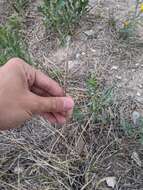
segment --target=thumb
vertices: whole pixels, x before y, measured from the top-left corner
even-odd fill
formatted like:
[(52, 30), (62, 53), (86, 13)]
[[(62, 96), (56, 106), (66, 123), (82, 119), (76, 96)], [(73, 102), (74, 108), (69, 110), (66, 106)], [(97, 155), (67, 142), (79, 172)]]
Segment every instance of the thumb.
[(29, 104), (31, 112), (34, 114), (38, 114), (42, 113), (51, 112), (56, 113), (61, 112), (65, 112), (70, 110), (73, 109), (74, 105), (74, 102), (72, 98), (70, 97), (44, 97), (38, 96), (34, 94), (33, 93), (30, 99), (30, 102), (32, 103)]

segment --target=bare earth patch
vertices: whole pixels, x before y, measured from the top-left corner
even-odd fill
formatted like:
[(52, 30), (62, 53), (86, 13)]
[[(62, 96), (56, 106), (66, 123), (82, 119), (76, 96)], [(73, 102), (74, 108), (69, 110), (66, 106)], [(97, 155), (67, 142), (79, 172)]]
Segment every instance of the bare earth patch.
[[(52, 126), (41, 118), (35, 118), (31, 121), (26, 122), (22, 128), (14, 131), (0, 132), (0, 190), (57, 190), (99, 190), (103, 189), (130, 190), (139, 190), (143, 189), (143, 173), (142, 169), (143, 157), (143, 146), (139, 139), (139, 134), (135, 133), (129, 137), (121, 126), (122, 121), (126, 120), (133, 124), (133, 112), (136, 111), (143, 117), (142, 105), (143, 103), (143, 48), (135, 44), (130, 44), (122, 43), (117, 40), (117, 34), (109, 25), (109, 21), (111, 17), (122, 20), (126, 15), (129, 9), (132, 5), (131, 1), (121, 1), (105, 0), (99, 1), (95, 0), (91, 0), (92, 9), (86, 17), (81, 20), (70, 45), (68, 52), (66, 48), (60, 48), (56, 36), (49, 31), (47, 36), (43, 25), (41, 16), (38, 12), (36, 8), (40, 1), (32, 1), (27, 10), (25, 37), (29, 47), (29, 51), (34, 61), (34, 65), (57, 80), (63, 85), (65, 70), (65, 62), (68, 61), (69, 67), (67, 92), (74, 97), (78, 111), (74, 115), (72, 121), (64, 126)], [(95, 116), (93, 112), (88, 112), (88, 104), (90, 100), (87, 94), (87, 80), (91, 73), (95, 75), (98, 81), (106, 88), (110, 88), (114, 87), (114, 92), (112, 96), (113, 104), (107, 109), (110, 116), (110, 122), (102, 123), (95, 121)], [(0, 22), (5, 22), (7, 6), (6, 2), (0, 1)], [(106, 177), (112, 177), (108, 182)]]

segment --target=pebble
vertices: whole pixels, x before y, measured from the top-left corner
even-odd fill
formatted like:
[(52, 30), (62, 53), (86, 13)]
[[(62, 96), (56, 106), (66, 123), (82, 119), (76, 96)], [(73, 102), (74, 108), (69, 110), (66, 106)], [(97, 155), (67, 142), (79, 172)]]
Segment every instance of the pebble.
[(139, 97), (141, 96), (141, 93), (139, 92), (138, 91), (136, 95)]
[(117, 182), (116, 179), (116, 177), (106, 177), (106, 182), (109, 188), (110, 186), (113, 190), (114, 189)]
[(142, 165), (142, 163), (139, 156), (137, 152), (133, 152), (131, 158), (135, 161), (137, 165), (141, 167)]
[(123, 78), (120, 76), (116, 76), (117, 79), (120, 80)]
[(88, 30), (83, 32), (85, 33), (84, 34), (89, 38), (93, 37), (91, 38), (96, 37), (97, 37), (96, 34), (97, 33), (93, 30)]
[(83, 52), (82, 51), (81, 55), (85, 55), (87, 53)]
[(68, 63), (69, 70), (72, 69), (80, 63), (76, 60), (69, 60)]
[(143, 87), (143, 85), (141, 84), (139, 84), (138, 86), (141, 90)]
[(135, 110), (132, 114), (132, 119), (134, 124), (136, 125), (140, 117), (140, 113), (136, 111)]
[(69, 47), (71, 40), (71, 36), (69, 34), (66, 38), (66, 46)]
[(95, 53), (97, 51), (95, 49), (91, 48), (91, 50), (90, 48), (91, 52)]
[(77, 53), (76, 55), (76, 59), (79, 59), (80, 57), (80, 53)]
[(135, 66), (139, 66), (141, 64), (137, 63), (136, 62)]
[(23, 173), (24, 169), (25, 168), (19, 167), (15, 167), (14, 169), (14, 173), (17, 174)]
[(112, 65), (111, 70), (118, 70), (119, 67), (117, 66), (113, 66)]

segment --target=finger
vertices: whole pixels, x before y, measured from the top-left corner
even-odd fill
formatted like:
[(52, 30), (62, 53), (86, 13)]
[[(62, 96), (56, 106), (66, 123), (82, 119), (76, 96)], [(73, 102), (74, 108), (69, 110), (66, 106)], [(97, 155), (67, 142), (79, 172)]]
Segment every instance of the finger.
[(49, 97), (49, 94), (43, 90), (34, 86), (33, 86), (31, 90), (31, 92), (32, 92), (37, 95), (39, 96), (48, 97)]
[(41, 89), (49, 93), (54, 96), (64, 96), (64, 92), (62, 88), (60, 87), (58, 83), (53, 80), (49, 77), (48, 77), (44, 74), (41, 72), (37, 70), (36, 69), (35, 76), (35, 80), (34, 84), (36, 87)]
[(59, 113), (53, 113), (53, 114), (55, 117), (58, 124), (62, 124), (66, 123), (66, 118), (64, 116)]
[(56, 118), (55, 117), (52, 113), (45, 113), (41, 115), (44, 119), (48, 120), (51, 124), (56, 124), (57, 122)]
[[(68, 121), (71, 117), (73, 112), (73, 108), (72, 110), (70, 110), (67, 112), (56, 113), (54, 114), (53, 112), (53, 114), (57, 120), (57, 122), (62, 124), (66, 122), (67, 119)], [(32, 92), (40, 96), (47, 97), (49, 97), (49, 94), (40, 89), (35, 87), (34, 85), (32, 88)]]
[(67, 121), (71, 119), (73, 113), (73, 109), (72, 109), (68, 111), (66, 116), (67, 120)]
[(47, 120), (52, 124), (62, 124), (66, 123), (66, 121), (65, 117), (58, 113), (45, 113), (40, 116), (45, 117), (43, 118)]
[(62, 116), (63, 117), (68, 121), (72, 116), (73, 112), (73, 109), (70, 110), (66, 112), (54, 113), (53, 113), (55, 116), (55, 118), (57, 114)]
[(73, 109), (74, 105), (74, 102), (72, 98), (70, 97), (44, 97), (36, 96), (36, 95), (31, 93), (28, 98), (27, 106), (28, 106), (30, 111), (35, 114), (51, 112), (53, 113), (57, 113), (66, 112), (72, 109)]

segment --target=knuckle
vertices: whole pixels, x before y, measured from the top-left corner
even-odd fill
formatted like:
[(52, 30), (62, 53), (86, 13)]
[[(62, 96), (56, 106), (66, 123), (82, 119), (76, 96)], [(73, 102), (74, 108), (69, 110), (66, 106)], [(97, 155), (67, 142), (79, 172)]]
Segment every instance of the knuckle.
[(61, 98), (57, 98), (55, 102), (55, 111), (56, 109), (59, 113), (60, 112), (64, 110), (64, 106), (63, 102)]
[(49, 100), (49, 108), (51, 111), (52, 112), (59, 112), (63, 111), (63, 107), (64, 107), (62, 102), (60, 98), (52, 98), (50, 99)]
[(51, 111), (54, 111), (58, 109), (58, 104), (56, 99), (54, 100), (55, 99), (51, 99), (50, 103)]
[(27, 101), (26, 99), (26, 103), (28, 110), (29, 110), (34, 114), (38, 112), (42, 109), (42, 105), (38, 98), (36, 98), (38, 97), (34, 95), (30, 93), (31, 94), (27, 93), (29, 94), (25, 97), (28, 97)]
[(12, 66), (16, 66), (20, 64), (23, 64), (25, 62), (21, 59), (16, 57), (12, 58), (6, 63)]

